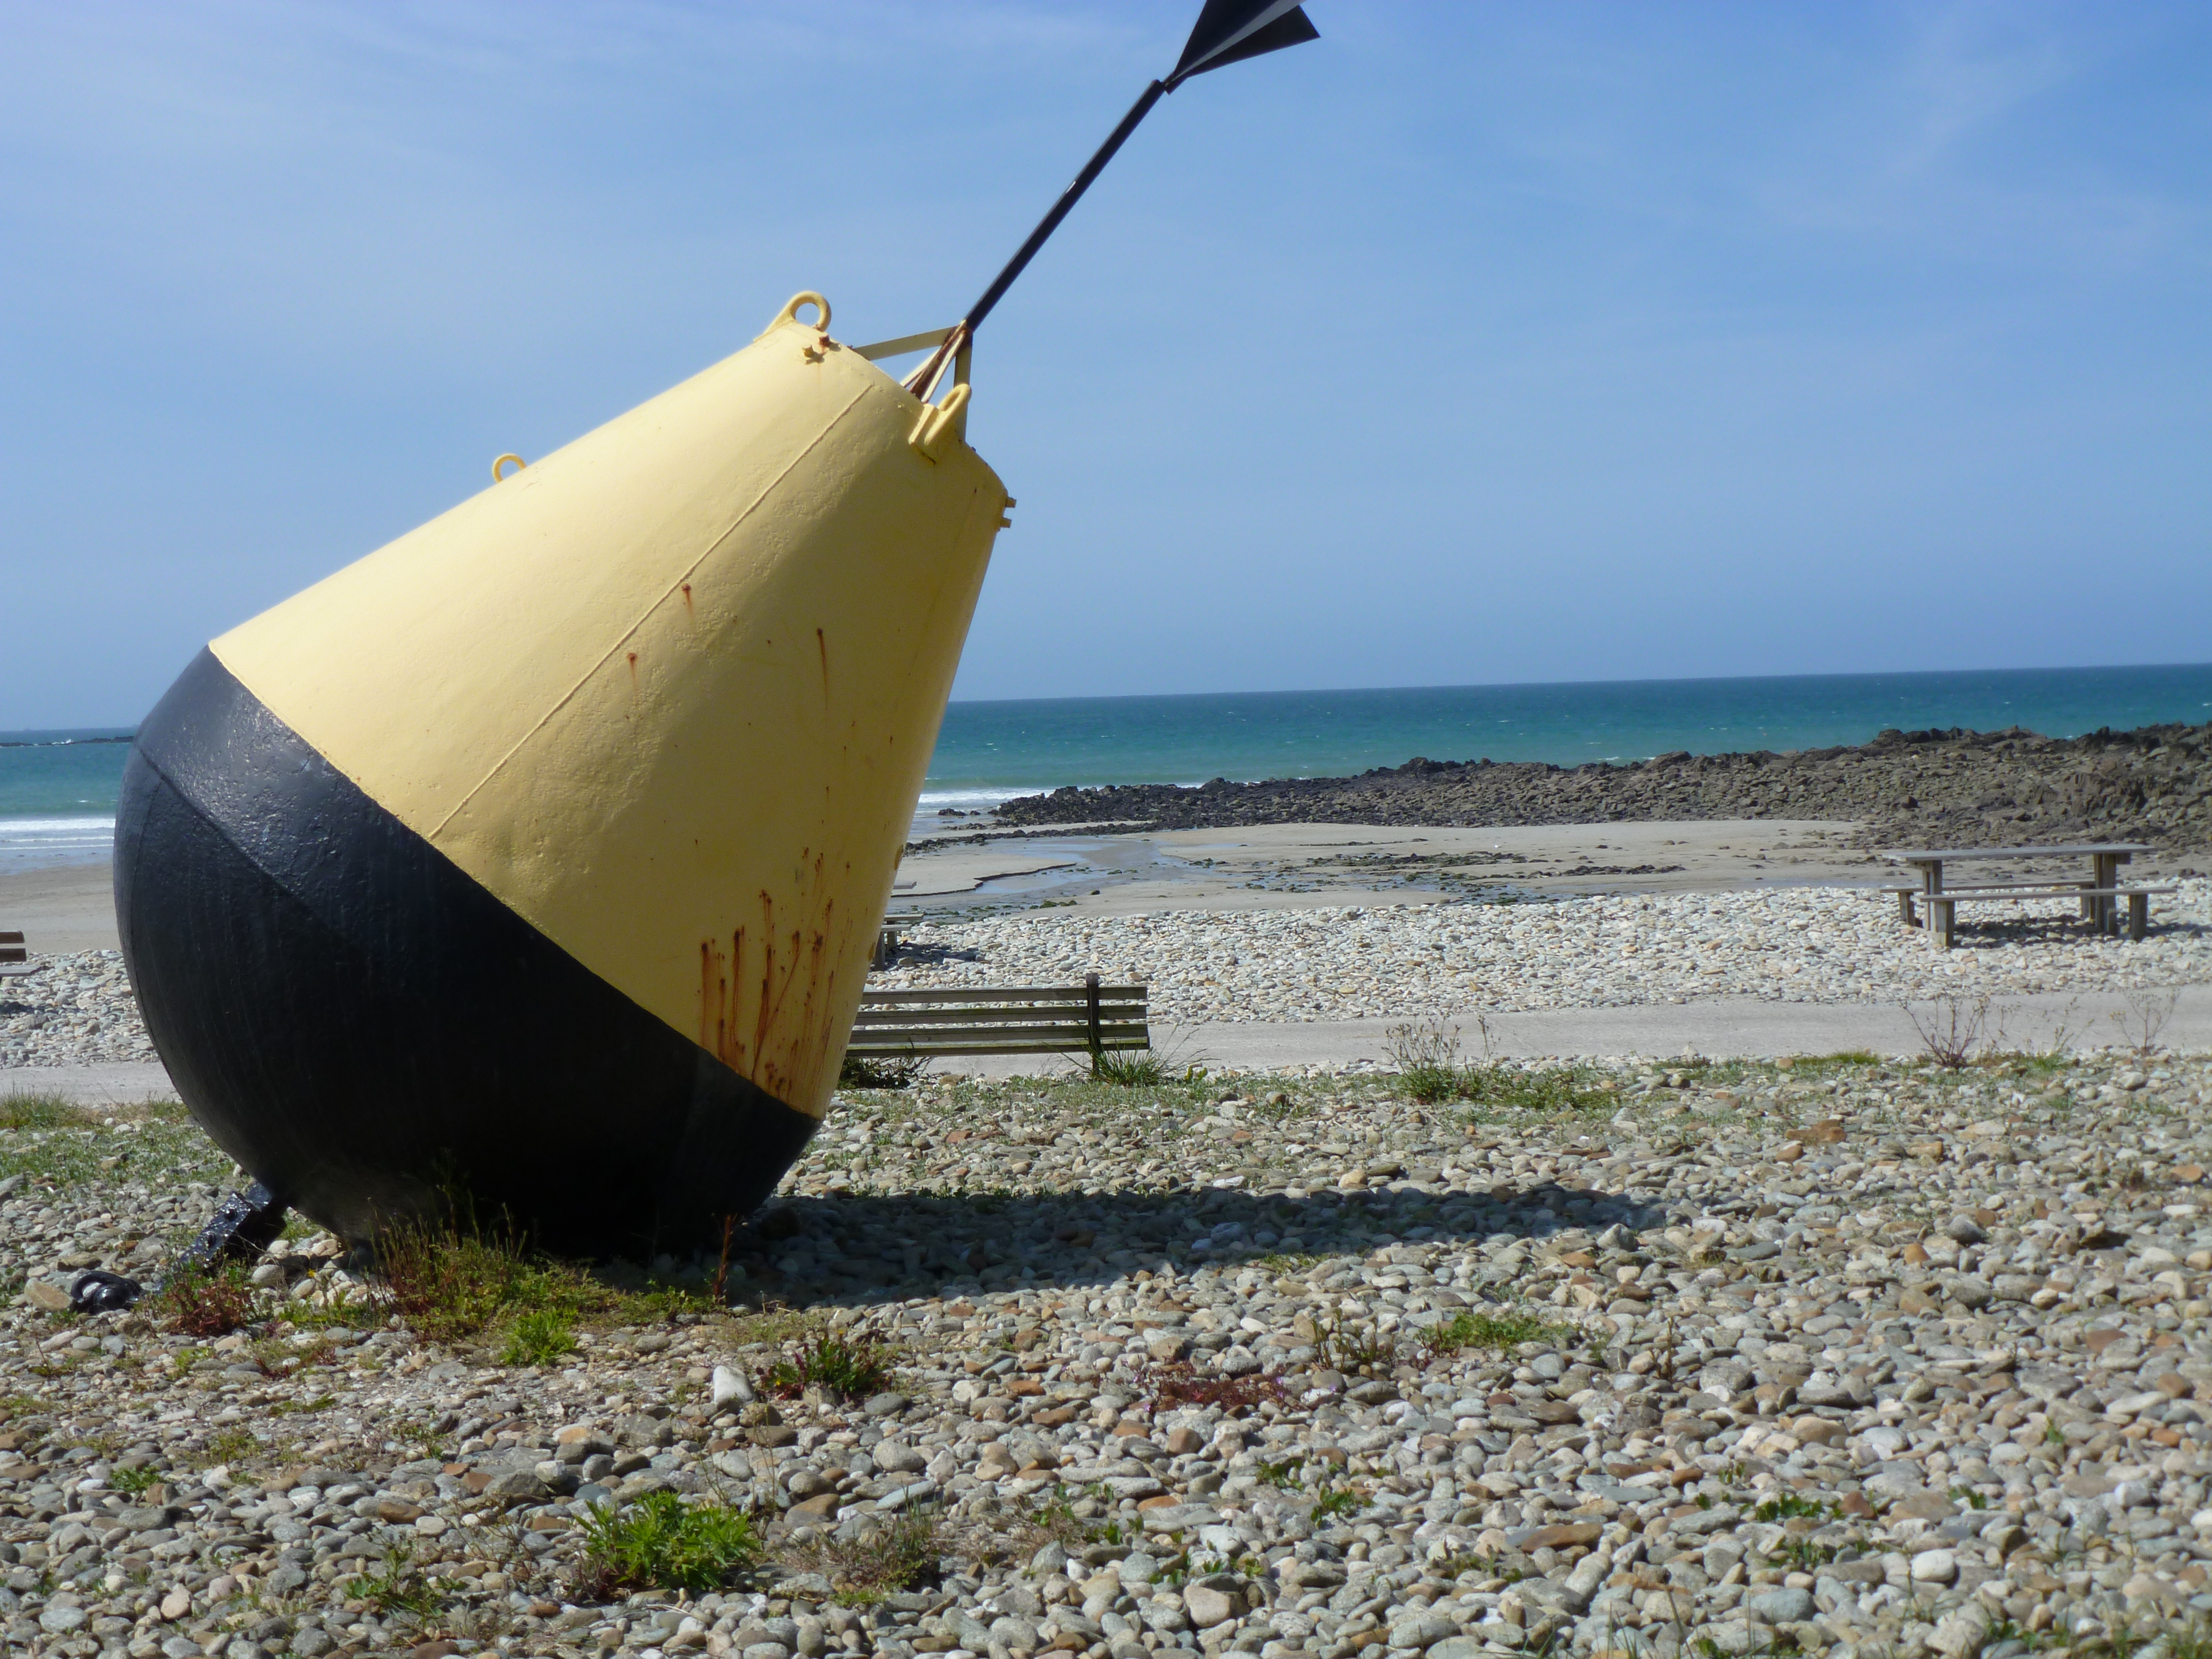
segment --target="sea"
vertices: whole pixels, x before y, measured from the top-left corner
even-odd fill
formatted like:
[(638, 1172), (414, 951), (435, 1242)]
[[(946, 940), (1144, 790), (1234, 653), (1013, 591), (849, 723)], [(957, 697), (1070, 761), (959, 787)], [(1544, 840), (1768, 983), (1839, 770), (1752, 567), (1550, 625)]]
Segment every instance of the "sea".
[[(1884, 730), (2022, 728), (2054, 737), (2155, 724), (2212, 722), (2212, 664), (2167, 665), (1628, 681), (959, 702), (949, 706), (917, 813), (917, 822), (1063, 786), (1346, 775), (1412, 759), (1624, 763), (1668, 752), (1782, 751), (1866, 743)], [(0, 872), (106, 859), (131, 732), (111, 728), (0, 732)]]

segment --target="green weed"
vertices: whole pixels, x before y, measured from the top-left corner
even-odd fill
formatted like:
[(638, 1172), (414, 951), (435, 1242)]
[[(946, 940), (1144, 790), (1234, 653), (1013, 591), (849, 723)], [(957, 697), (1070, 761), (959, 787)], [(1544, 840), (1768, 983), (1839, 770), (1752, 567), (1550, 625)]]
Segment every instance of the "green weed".
[(96, 1116), (82, 1106), (64, 1096), (19, 1092), (0, 1097), (0, 1130), (43, 1130), (88, 1127), (99, 1121)]
[(1796, 1571), (1810, 1573), (1821, 1565), (1833, 1560), (1838, 1552), (1834, 1546), (1817, 1542), (1809, 1537), (1789, 1536), (1780, 1541), (1773, 1553), (1775, 1558)]
[(210, 1437), (196, 1460), (202, 1467), (234, 1463), (258, 1455), (261, 1443), (249, 1432), (242, 1429), (226, 1429)]
[(1299, 1467), (1299, 1460), (1294, 1458), (1273, 1462), (1261, 1462), (1257, 1472), (1257, 1477), (1263, 1484), (1288, 1491), (1302, 1490), (1303, 1483), (1297, 1472)]
[(1340, 1317), (1321, 1329), (1316, 1342), (1317, 1364), (1350, 1376), (1364, 1371), (1378, 1372), (1394, 1365), (1397, 1356), (1396, 1345), (1370, 1328), (1349, 1329)]
[(1825, 1501), (1809, 1498), (1796, 1492), (1784, 1492), (1756, 1507), (1753, 1512), (1754, 1519), (1764, 1523), (1802, 1517), (1826, 1521), (1838, 1513), (1835, 1506)]
[(109, 1484), (114, 1489), (133, 1498), (142, 1496), (162, 1479), (160, 1470), (149, 1463), (132, 1467), (118, 1468), (110, 1476)]
[(1566, 1334), (1564, 1329), (1526, 1311), (1499, 1314), (1462, 1310), (1448, 1321), (1428, 1328), (1419, 1340), (1431, 1360), (1443, 1358), (1468, 1347), (1504, 1350), (1530, 1341), (1558, 1340)]
[(1431, 1104), (1457, 1096), (1463, 1074), (1458, 1060), (1459, 1036), (1456, 1028), (1445, 1025), (1441, 1020), (1419, 1024), (1406, 1023), (1389, 1029), (1386, 1046), (1401, 1088), (1418, 1103)]
[(146, 1310), (152, 1317), (184, 1335), (204, 1338), (222, 1336), (242, 1328), (253, 1316), (252, 1293), (242, 1263), (229, 1262), (207, 1267), (185, 1263), (172, 1273), (157, 1292), (147, 1299)]
[(847, 1054), (842, 1061), (838, 1085), (843, 1089), (902, 1091), (912, 1087), (926, 1073), (930, 1061), (926, 1058), (892, 1059)]
[(798, 1399), (810, 1388), (819, 1388), (848, 1400), (862, 1399), (886, 1389), (892, 1377), (892, 1355), (887, 1348), (870, 1338), (851, 1339), (838, 1332), (823, 1329), (801, 1339), (786, 1356), (760, 1371), (762, 1390), (786, 1399)]
[(1152, 1050), (1100, 1051), (1091, 1055), (1090, 1077), (1096, 1081), (1122, 1088), (1164, 1086), (1171, 1081), (1168, 1063)]
[(1470, 1068), (1462, 1073), (1458, 1091), (1460, 1097), (1485, 1110), (1505, 1109), (1549, 1113), (1611, 1110), (1619, 1104), (1619, 1095), (1612, 1089), (1598, 1086), (1602, 1076), (1592, 1068), (1574, 1066), (1528, 1069), (1505, 1065)]
[(387, 1544), (382, 1565), (351, 1579), (345, 1587), (349, 1595), (365, 1602), (381, 1616), (402, 1614), (421, 1623), (428, 1623), (441, 1611), (453, 1586), (445, 1580), (427, 1575), (412, 1562), (412, 1544), (404, 1540)]
[(572, 1321), (564, 1311), (554, 1309), (534, 1309), (519, 1315), (509, 1328), (499, 1357), (501, 1365), (522, 1366), (550, 1364), (576, 1350), (578, 1345)]
[(472, 1229), (421, 1224), (395, 1229), (378, 1243), (387, 1303), (418, 1334), (434, 1341), (452, 1342), (474, 1334), (502, 1320), (535, 1313), (556, 1314), (570, 1322), (593, 1302), (609, 1299), (574, 1269), (532, 1255), (512, 1237)]
[(610, 1505), (591, 1505), (580, 1522), (588, 1569), (604, 1594), (624, 1589), (680, 1589), (699, 1592), (719, 1587), (737, 1571), (753, 1565), (760, 1558), (763, 1543), (750, 1515), (719, 1503), (684, 1505), (676, 1493), (663, 1491), (645, 1495), (623, 1514)]
[(1355, 1513), (1361, 1508), (1362, 1501), (1358, 1494), (1349, 1488), (1325, 1486), (1316, 1492), (1310, 1513), (1313, 1520), (1316, 1522)]
[(810, 1553), (835, 1587), (833, 1600), (848, 1607), (874, 1605), (888, 1595), (911, 1592), (933, 1583), (941, 1571), (944, 1546), (942, 1517), (934, 1508), (925, 1507), (900, 1512), (885, 1526), (852, 1540), (827, 1539)]

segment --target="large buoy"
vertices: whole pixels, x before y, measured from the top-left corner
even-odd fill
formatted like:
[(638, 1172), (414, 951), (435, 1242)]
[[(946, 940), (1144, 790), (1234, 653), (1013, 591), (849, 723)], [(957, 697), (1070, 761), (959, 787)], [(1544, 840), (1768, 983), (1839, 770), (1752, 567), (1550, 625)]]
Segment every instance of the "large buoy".
[[(823, 1117), (994, 540), (1011, 500), (965, 440), (972, 334), (1146, 113), (1189, 76), (1315, 38), (1295, 0), (1207, 0), (1176, 69), (1152, 83), (958, 325), (869, 348), (841, 345), (821, 295), (797, 295), (748, 348), (532, 465), (501, 455), (489, 489), (210, 643), (143, 724), (125, 774), (116, 830), (115, 888), (124, 954), (150, 1036), (186, 1105), (257, 1183), (223, 1207), (191, 1259), (255, 1247), (293, 1206), (350, 1240), (457, 1211), (584, 1252), (688, 1247), (747, 1214), (772, 1190)], [(87, 1308), (137, 1293), (93, 1274), (76, 1291)], [(902, 384), (873, 361), (918, 349), (932, 355)]]
[(825, 1109), (989, 553), (1008, 497), (961, 435), (966, 383), (930, 405), (830, 335), (827, 304), (802, 294), (749, 347), (213, 641), (145, 720), (125, 776), (117, 835), (116, 887), (124, 951), (150, 1033), (184, 1098), (218, 1143), (283, 1201), (354, 1238), (461, 1194), (557, 1243), (685, 1238), (757, 1205), (804, 1146)]

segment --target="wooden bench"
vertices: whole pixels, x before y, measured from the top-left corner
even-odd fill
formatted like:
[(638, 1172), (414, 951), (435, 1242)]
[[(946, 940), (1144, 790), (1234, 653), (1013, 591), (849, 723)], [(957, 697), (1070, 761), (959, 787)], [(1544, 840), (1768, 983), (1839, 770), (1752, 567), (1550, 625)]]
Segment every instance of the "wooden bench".
[[(2017, 896), (2027, 897), (2071, 896), (2085, 899), (2125, 890), (2115, 888), (2100, 889), (2093, 882), (2073, 886), (2049, 878), (2029, 878), (2008, 880), (1996, 879), (1964, 884), (1942, 890), (1964, 898)], [(1922, 924), (1915, 902), (1929, 896), (1923, 883), (1883, 884), (1875, 890), (1897, 896), (1900, 924), (1917, 930)]]
[(896, 959), (902, 929), (920, 923), (923, 917), (918, 913), (886, 914), (880, 927), (871, 966), (879, 970), (889, 966)]
[(2066, 884), (2030, 889), (2020, 887), (1947, 888), (1934, 893), (1920, 892), (1918, 896), (1929, 908), (1929, 925), (1936, 948), (1951, 949), (1955, 923), (1955, 909), (1958, 903), (2002, 900), (2125, 900), (2127, 907), (2126, 935), (2130, 940), (2142, 941), (2147, 933), (2149, 896), (2178, 892), (2177, 884), (2097, 889)]
[(36, 971), (29, 963), (24, 933), (19, 931), (0, 930), (0, 975), (21, 975)]
[(1080, 987), (938, 988), (865, 992), (847, 1051), (848, 1057), (896, 1060), (949, 1056), (1142, 1050), (1152, 1047), (1147, 1022), (1148, 988), (1143, 985), (1107, 986), (1094, 973)]

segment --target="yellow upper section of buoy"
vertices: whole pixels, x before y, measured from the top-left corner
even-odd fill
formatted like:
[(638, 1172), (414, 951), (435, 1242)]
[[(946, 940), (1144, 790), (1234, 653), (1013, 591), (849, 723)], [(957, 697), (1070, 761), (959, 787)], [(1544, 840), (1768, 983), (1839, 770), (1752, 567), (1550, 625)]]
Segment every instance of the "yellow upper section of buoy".
[(800, 295), (744, 350), (552, 453), (218, 639), (211, 647), (230, 672), (337, 769), (585, 966), (791, 1106), (817, 1115), (825, 1108), (1007, 494), (963, 438), (967, 386), (928, 405), (829, 336), (827, 303)]

